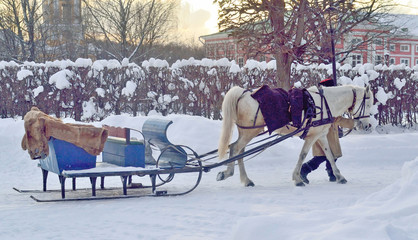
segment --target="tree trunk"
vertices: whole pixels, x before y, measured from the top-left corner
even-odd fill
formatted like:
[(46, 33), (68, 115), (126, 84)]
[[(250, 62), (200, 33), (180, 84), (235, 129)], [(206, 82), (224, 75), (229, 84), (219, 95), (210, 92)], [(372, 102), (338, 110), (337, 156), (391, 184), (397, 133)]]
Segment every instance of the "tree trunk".
[(291, 61), (289, 61), (287, 54), (279, 53), (274, 54), (276, 61), (276, 80), (278, 87), (282, 88), (287, 91), (290, 90), (291, 86), (290, 80), (291, 68)]

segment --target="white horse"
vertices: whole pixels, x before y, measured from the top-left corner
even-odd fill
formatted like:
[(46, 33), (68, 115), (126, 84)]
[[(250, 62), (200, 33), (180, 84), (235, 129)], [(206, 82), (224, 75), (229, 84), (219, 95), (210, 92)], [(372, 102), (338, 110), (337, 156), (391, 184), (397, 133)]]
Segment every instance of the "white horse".
[[(223, 120), (223, 125), (218, 149), (219, 159), (225, 159), (231, 137), (234, 124), (238, 126), (239, 139), (230, 145), (230, 157), (243, 153), (247, 144), (255, 137), (259, 134), (264, 131), (265, 122), (261, 113), (258, 109), (259, 105), (249, 92), (240, 87), (235, 86), (229, 90), (225, 96), (222, 106)], [(342, 115), (346, 112), (351, 112), (355, 120), (355, 127), (367, 130), (370, 126), (369, 121), (370, 109), (373, 104), (373, 94), (369, 88), (347, 85), (348, 86), (326, 87), (323, 88), (323, 95), (328, 103), (330, 112), (333, 117), (337, 117)], [(296, 186), (305, 186), (300, 176), (300, 170), (305, 158), (313, 144), (318, 140), (331, 165), (333, 172), (337, 179), (337, 183), (346, 183), (346, 179), (341, 174), (336, 165), (326, 137), (332, 123), (310, 127), (305, 138), (303, 147), (299, 155), (299, 159), (293, 172), (293, 178)], [(254, 183), (247, 176), (242, 158), (238, 160), (241, 182), (246, 186), (254, 186)], [(218, 181), (226, 179), (234, 174), (234, 162), (227, 164), (227, 170), (218, 173), (217, 178)], [(321, 98), (318, 88), (314, 86), (307, 89), (313, 98), (316, 106), (321, 106)], [(288, 128), (284, 127), (274, 132), (281, 134), (289, 132)], [(312, 120), (313, 122), (322, 118), (318, 114)], [(328, 116), (326, 109), (322, 109), (324, 113), (323, 118), (327, 118)]]

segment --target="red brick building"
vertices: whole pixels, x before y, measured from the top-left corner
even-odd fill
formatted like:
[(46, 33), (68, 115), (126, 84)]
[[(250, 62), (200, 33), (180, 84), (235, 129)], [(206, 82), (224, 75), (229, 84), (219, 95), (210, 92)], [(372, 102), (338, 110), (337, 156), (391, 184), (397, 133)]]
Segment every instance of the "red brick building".
[[(373, 25), (360, 25), (342, 38), (336, 40), (335, 45), (337, 53), (349, 48), (350, 45), (363, 42), (369, 37), (370, 33), (375, 33), (379, 35), (372, 41), (365, 42), (356, 50), (352, 52), (344, 59), (343, 63), (348, 63), (354, 66), (357, 64), (372, 63), (376, 65), (381, 63), (392, 64), (399, 64), (403, 63), (407, 66), (412, 67), (418, 65), (418, 27), (416, 24), (418, 21), (418, 16), (412, 15), (397, 15), (397, 20), (393, 23), (399, 30), (400, 34), (392, 35), (384, 33), (384, 30), (373, 28)], [(240, 66), (244, 65), (248, 58), (248, 54), (245, 48), (239, 45), (237, 40), (230, 36), (225, 31), (199, 37), (204, 44), (207, 58), (214, 59), (227, 58), (230, 60), (235, 60)], [(269, 61), (274, 58), (270, 55), (263, 55), (254, 60), (263, 61)], [(344, 56), (336, 56), (337, 60)]]

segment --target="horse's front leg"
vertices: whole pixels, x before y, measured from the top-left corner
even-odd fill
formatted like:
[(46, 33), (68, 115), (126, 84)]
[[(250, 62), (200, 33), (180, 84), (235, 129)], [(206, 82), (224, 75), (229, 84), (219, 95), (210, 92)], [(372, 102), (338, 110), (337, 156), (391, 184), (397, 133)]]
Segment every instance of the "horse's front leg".
[(322, 137), (318, 139), (318, 140), (322, 149), (324, 152), (328, 161), (329, 161), (332, 168), (333, 173), (335, 176), (337, 180), (337, 183), (344, 184), (348, 181), (344, 178), (344, 177), (340, 172), (335, 163), (335, 158), (333, 154), (330, 149), (327, 137), (325, 136)]
[(305, 184), (304, 184), (300, 174), (301, 168), (302, 165), (308, 153), (314, 142), (314, 139), (309, 138), (305, 138), (305, 141), (301, 151), (299, 157), (298, 161), (294, 170), (292, 179), (295, 181), (295, 185), (298, 186), (305, 186)]

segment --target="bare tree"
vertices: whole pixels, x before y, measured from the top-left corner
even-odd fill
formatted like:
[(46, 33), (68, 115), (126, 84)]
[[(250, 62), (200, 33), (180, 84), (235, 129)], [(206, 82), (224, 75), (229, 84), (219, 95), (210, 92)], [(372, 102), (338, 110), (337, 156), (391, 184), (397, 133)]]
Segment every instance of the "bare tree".
[(239, 38), (250, 52), (256, 54), (272, 54), (276, 60), (276, 80), (279, 86), (285, 89), (290, 89), (290, 81), (291, 65), (294, 61), (298, 62), (329, 59), (331, 54), (328, 44), (330, 35), (328, 24), (333, 16), (337, 16), (338, 26), (333, 29), (334, 38), (339, 38), (357, 25), (366, 21), (376, 22), (383, 10), (390, 6), (387, 0), (341, 0), (337, 1), (331, 0), (215, 0), (220, 6), (218, 23), (220, 30), (231, 30), (233, 35)]
[(87, 40), (93, 45), (95, 50), (106, 53), (110, 57), (118, 59), (128, 58), (132, 61), (138, 59), (143, 58), (150, 46), (164, 39), (168, 35), (168, 30), (174, 22), (174, 14), (177, 1), (173, 0), (164, 1), (158, 0), (95, 0), (97, 1), (82, 0), (88, 11), (85, 16), (86, 34)]
[(35, 28), (36, 24), (40, 21), (41, 15), (40, 13), (39, 15), (39, 10), (41, 7), (41, 1), (33, 0), (21, 0), (22, 11), (23, 15), (23, 21), (27, 35), (27, 43), (29, 54), (27, 61), (35, 61), (36, 57), (36, 53)]
[(18, 1), (14, 0), (1, 0), (0, 3), (1, 8), (0, 13), (0, 27), (3, 33), (3, 37), (0, 39), (4, 45), (6, 49), (7, 58), (19, 61), (35, 61), (37, 56), (36, 43), (36, 35), (37, 31), (36, 27), (39, 23), (41, 18), (40, 10), (41, 4), (41, 0), (22, 0)]
[(22, 60), (26, 56), (26, 52), (23, 29), (24, 28), (22, 19), (21, 6), (19, 1), (9, 0), (1, 0), (0, 4), (2, 7), (0, 11), (0, 25), (2, 32), (1, 45), (4, 46), (4, 51), (1, 52), (4, 54), (5, 59), (8, 59), (17, 61)]

